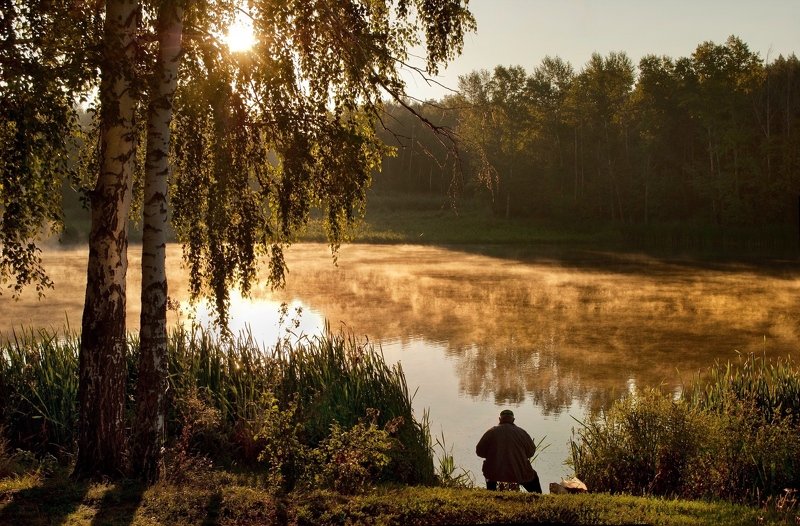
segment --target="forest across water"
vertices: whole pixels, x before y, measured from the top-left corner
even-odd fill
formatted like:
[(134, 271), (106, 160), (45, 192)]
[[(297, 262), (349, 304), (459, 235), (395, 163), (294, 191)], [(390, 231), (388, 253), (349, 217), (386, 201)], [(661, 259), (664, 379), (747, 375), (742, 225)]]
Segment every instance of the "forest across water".
[(459, 93), (416, 108), (435, 125), (452, 127), (461, 142), (458, 156), (442, 146), (430, 129), (398, 108), (388, 110), (400, 129), (385, 139), (399, 147), (398, 156), (385, 160), (383, 173), (375, 177), (376, 188), (431, 194), (486, 195), (496, 217), (527, 217), (585, 224), (649, 225), (683, 223), (723, 228), (745, 225), (780, 225), (797, 230), (800, 191), (800, 62), (794, 54), (766, 60), (733, 35), (725, 43), (701, 42), (689, 57), (646, 56), (635, 65), (624, 51), (592, 55), (584, 65), (570, 64), (555, 56), (546, 58), (531, 71), (515, 65), (499, 65), (492, 71), (480, 69), (460, 78)]

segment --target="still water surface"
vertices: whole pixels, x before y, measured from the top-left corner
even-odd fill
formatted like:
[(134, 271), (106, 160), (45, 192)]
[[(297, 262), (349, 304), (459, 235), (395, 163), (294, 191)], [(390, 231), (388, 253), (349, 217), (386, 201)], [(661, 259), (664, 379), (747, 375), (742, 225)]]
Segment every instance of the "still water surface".
[[(403, 365), (418, 417), (429, 408), (433, 435), (443, 434), (459, 465), (472, 473), (478, 485), (483, 482), (473, 447), (484, 431), (496, 423), (500, 408), (513, 408), (519, 424), (548, 445), (535, 464), (544, 486), (571, 473), (565, 462), (572, 428), (591, 411), (607, 407), (610, 401), (631, 390), (658, 385), (675, 392), (715, 361), (736, 360), (737, 353), (758, 352), (773, 357), (800, 354), (800, 264), (793, 262), (769, 265), (700, 265), (683, 261), (661, 261), (641, 256), (549, 251), (542, 253), (482, 253), (474, 249), (361, 245), (343, 246), (336, 267), (325, 244), (302, 244), (291, 247), (286, 255), (290, 270), (285, 290), (272, 291), (266, 283), (255, 286), (249, 300), (233, 294), (231, 317), (233, 331), (247, 328), (267, 345), (294, 325), (278, 314), (280, 303), (289, 303), (289, 316), (300, 322), (294, 333), (318, 334), (327, 322), (334, 331), (341, 327), (378, 344), (389, 362)], [(85, 284), (85, 250), (46, 252), (46, 264), (57, 286), (41, 303), (31, 294), (15, 302), (6, 295), (0, 296), (2, 332), (23, 326), (62, 327), (66, 321), (78, 327)], [(169, 246), (170, 296), (182, 305), (182, 314), (170, 313), (172, 323), (188, 322), (187, 277), (180, 263), (180, 247)], [(138, 281), (133, 271), (129, 281), (129, 328), (138, 327)], [(140, 252), (131, 249), (131, 269), (139, 268)], [(194, 315), (200, 320), (208, 319), (207, 310), (200, 304)]]

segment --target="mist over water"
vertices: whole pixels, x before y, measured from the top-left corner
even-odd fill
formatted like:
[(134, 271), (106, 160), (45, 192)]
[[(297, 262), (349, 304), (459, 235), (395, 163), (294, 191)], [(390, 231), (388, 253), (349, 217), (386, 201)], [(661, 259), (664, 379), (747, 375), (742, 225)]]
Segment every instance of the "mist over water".
[[(500, 408), (513, 408), (518, 424), (549, 446), (535, 463), (544, 487), (571, 472), (563, 463), (571, 430), (589, 412), (601, 409), (626, 392), (651, 385), (675, 392), (715, 361), (735, 360), (738, 353), (758, 352), (774, 357), (800, 354), (800, 266), (795, 263), (761, 268), (745, 265), (701, 265), (683, 261), (662, 261), (635, 255), (533, 253), (484, 255), (475, 251), (414, 246), (353, 245), (342, 247), (336, 267), (325, 244), (300, 244), (287, 251), (289, 270), (286, 289), (273, 291), (266, 282), (254, 286), (250, 299), (231, 293), (231, 331), (248, 331), (267, 348), (278, 338), (320, 334), (327, 325), (367, 338), (381, 348), (388, 363), (400, 363), (405, 373), (418, 419), (429, 408), (433, 436), (443, 434), (448, 448), (452, 446), (456, 464), (472, 471), (478, 485), (484, 483), (473, 447), (483, 432), (496, 423)], [(2, 333), (21, 327), (79, 327), (85, 284), (86, 252), (82, 249), (45, 253), (45, 264), (57, 286), (40, 303), (31, 292), (18, 301), (0, 295)], [(168, 247), (170, 297), (181, 309), (170, 311), (170, 323), (210, 323), (214, 313), (203, 303), (193, 307), (187, 302), (188, 277), (180, 264), (180, 247)], [(131, 249), (128, 310), (129, 329), (137, 330), (139, 313), (138, 250)]]

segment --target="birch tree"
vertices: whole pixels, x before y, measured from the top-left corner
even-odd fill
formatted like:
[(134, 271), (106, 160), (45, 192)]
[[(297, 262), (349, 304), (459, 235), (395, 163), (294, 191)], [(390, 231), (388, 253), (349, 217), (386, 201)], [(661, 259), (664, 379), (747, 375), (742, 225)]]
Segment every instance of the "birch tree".
[[(168, 112), (175, 111), (175, 177), (172, 183), (173, 222), (190, 268), (192, 297), (212, 296), (222, 324), (226, 321), (229, 290), (236, 285), (246, 295), (256, 276), (259, 257), (266, 256), (272, 285), (283, 284), (284, 251), (315, 206), (324, 209), (326, 230), (334, 251), (360, 212), (371, 172), (379, 166), (383, 146), (374, 133), (374, 124), (380, 116), (382, 98), (386, 95), (401, 100), (405, 93), (398, 69), (408, 61), (407, 48), (423, 37), (428, 53), (428, 72), (460, 50), (463, 32), (474, 25), (461, 1), (383, 3), (383, 2), (323, 1), (251, 2), (245, 12), (252, 19), (257, 43), (252, 52), (232, 54), (207, 35), (185, 39), (175, 106), (161, 95), (156, 107), (163, 107), (159, 138), (167, 135)], [(165, 409), (163, 401), (166, 382), (166, 281), (162, 240), (154, 235), (163, 231), (166, 208), (164, 182), (168, 166), (146, 171), (145, 214), (145, 239), (144, 254), (159, 273), (143, 284), (143, 294), (151, 293), (142, 310), (142, 340), (137, 443), (140, 472), (149, 478), (155, 477)], [(147, 159), (167, 159), (165, 141)], [(162, 87), (175, 80), (175, 70), (159, 81)], [(173, 54), (162, 63), (176, 66), (178, 55)], [(149, 187), (150, 180), (160, 182), (159, 188)], [(148, 128), (148, 137), (155, 135), (155, 128)]]
[[(370, 173), (378, 167), (384, 147), (373, 132), (386, 94), (403, 104), (404, 88), (398, 69), (408, 62), (408, 46), (424, 41), (427, 51), (427, 72), (433, 72), (460, 49), (464, 31), (475, 25), (462, 0), (430, 1), (365, 2), (320, 0), (285, 2), (250, 2), (244, 13), (252, 19), (257, 43), (251, 52), (230, 54), (212, 38), (186, 38), (176, 104), (157, 104), (175, 112), (175, 177), (172, 183), (173, 222), (190, 268), (192, 297), (212, 296), (222, 324), (226, 321), (229, 290), (235, 286), (246, 295), (257, 274), (258, 259), (266, 255), (271, 285), (282, 286), (285, 264), (282, 256), (297, 230), (307, 222), (312, 207), (324, 209), (326, 231), (334, 251), (362, 210)], [(147, 285), (154, 294), (142, 311), (142, 367), (147, 379), (139, 388), (140, 459), (147, 459), (141, 469), (150, 477), (154, 476), (163, 424), (166, 351), (166, 276), (162, 273)], [(166, 212), (163, 188), (146, 190), (146, 207), (157, 199), (160, 224), (151, 226), (147, 215), (143, 226), (152, 233), (161, 230)], [(164, 254), (146, 240), (144, 249), (155, 254), (153, 268), (164, 268)], [(164, 179), (148, 168), (146, 180)], [(155, 156), (166, 159), (164, 142)]]
[[(78, 131), (74, 114), (75, 101), (99, 88), (97, 171), (90, 183), (91, 229), (80, 355), (77, 477), (118, 476), (126, 470), (125, 399), (127, 232), (137, 151), (137, 114), (146, 113), (147, 129), (143, 214), (144, 235), (140, 378), (133, 469), (146, 478), (154, 478), (163, 434), (167, 287), (164, 269), (164, 235), (169, 204), (192, 274), (192, 296), (211, 295), (225, 320), (229, 287), (236, 285), (246, 294), (256, 275), (260, 258), (267, 256), (272, 284), (281, 285), (284, 271), (283, 252), (315, 206), (324, 209), (332, 248), (336, 248), (363, 207), (366, 186), (384, 148), (373, 132), (385, 96), (407, 106), (400, 68), (409, 67), (408, 48), (419, 43), (427, 50), (427, 64), (416, 71), (430, 75), (460, 51), (465, 31), (475, 28), (465, 0), (370, 0), (254, 1), (108, 0), (104, 3), (3, 1), (0, 49), (2, 116), (0, 136), (18, 146), (2, 148), (2, 282), (11, 281), (18, 290), (31, 283), (44, 290), (51, 284), (40, 262), (37, 240), (59, 226), (58, 190), (65, 177), (77, 177), (68, 158), (71, 134)], [(251, 52), (233, 56), (219, 40), (237, 11), (251, 16), (259, 44)]]
[(150, 78), (150, 94), (147, 111), (147, 139), (142, 211), (143, 217), (140, 337), (140, 347), (136, 394), (136, 417), (134, 431), (132, 463), (135, 474), (152, 481), (158, 477), (160, 454), (165, 435), (167, 378), (167, 327), (166, 320), (168, 289), (166, 270), (167, 216), (167, 203), (169, 168), (169, 149), (173, 111), (173, 101), (178, 82), (185, 9), (182, 0), (164, 0), (159, 7), (156, 30), (158, 44), (153, 71)]
[(128, 230), (128, 223), (135, 155), (135, 122), (136, 100), (134, 96), (135, 42), (137, 3), (130, 1), (107, 1), (101, 62), (102, 76), (99, 95), (101, 100), (99, 174), (90, 196), (91, 208), (91, 224), (86, 293), (82, 320), (79, 362), (79, 400), (78, 455), (74, 474), (79, 477), (102, 475), (116, 477), (124, 472), (125, 431), (126, 331), (125, 321)]

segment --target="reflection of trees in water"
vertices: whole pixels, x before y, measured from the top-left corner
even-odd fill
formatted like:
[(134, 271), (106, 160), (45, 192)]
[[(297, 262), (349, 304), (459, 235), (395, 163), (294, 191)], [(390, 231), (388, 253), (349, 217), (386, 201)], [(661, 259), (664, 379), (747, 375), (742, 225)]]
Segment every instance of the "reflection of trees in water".
[(636, 357), (620, 358), (601, 366), (593, 360), (582, 360), (559, 350), (558, 344), (552, 339), (529, 349), (521, 346), (514, 348), (505, 347), (494, 350), (475, 346), (459, 349), (448, 348), (448, 354), (457, 358), (456, 368), (461, 381), (461, 392), (475, 398), (493, 397), (496, 404), (520, 404), (530, 399), (546, 415), (558, 415), (576, 402), (592, 413), (609, 407), (612, 402), (629, 389), (629, 383), (632, 378), (638, 378), (637, 385), (661, 385), (673, 391), (681, 380), (679, 371), (673, 369), (670, 376), (660, 376), (647, 368), (647, 359), (644, 365), (624, 366)]
[(457, 370), (461, 380), (461, 391), (475, 398), (493, 395), (496, 405), (520, 404), (529, 398), (547, 414), (558, 414), (576, 400), (585, 401), (587, 393), (580, 381), (569, 374), (561, 374), (558, 361), (551, 345), (535, 349), (525, 349), (521, 347), (506, 347), (493, 352), (488, 352), (476, 346), (460, 350), (450, 349), (450, 353), (458, 355)]
[(657, 262), (626, 264), (624, 274), (609, 266), (567, 268), (555, 263), (529, 264), (426, 247), (345, 247), (338, 269), (301, 257), (292, 263), (287, 292), (323, 312), (335, 328), (340, 321), (376, 341), (420, 337), (433, 342), (444, 342), (448, 353), (455, 361), (462, 392), (473, 397), (494, 399), (497, 403), (518, 403), (529, 399), (548, 413), (557, 413), (575, 401), (599, 410), (634, 384), (675, 387), (718, 359), (727, 360), (735, 351), (764, 351), (763, 335), (767, 334), (767, 353), (782, 354), (798, 349), (800, 316), (800, 285), (797, 279), (756, 274), (748, 270), (738, 272), (681, 267)]

